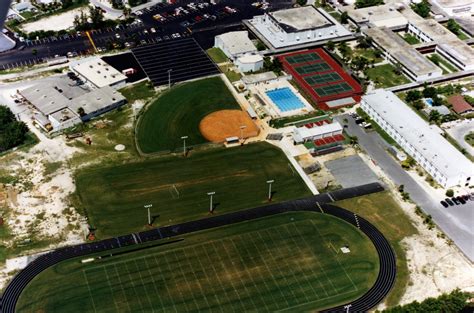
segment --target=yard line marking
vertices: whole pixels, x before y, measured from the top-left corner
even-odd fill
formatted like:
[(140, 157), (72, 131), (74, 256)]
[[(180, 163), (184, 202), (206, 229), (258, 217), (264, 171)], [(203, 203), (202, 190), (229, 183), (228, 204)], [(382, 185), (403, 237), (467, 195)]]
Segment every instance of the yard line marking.
[[(120, 273), (119, 273), (115, 264), (113, 264), (115, 271), (117, 274), (118, 279), (120, 284), (121, 290), (122, 288), (123, 295), (126, 300), (127, 296), (127, 295), (123, 287), (123, 285), (120, 277)], [(127, 301), (125, 301), (129, 309), (129, 312), (131, 312), (131, 310), (130, 306), (129, 301), (125, 300)]]
[[(174, 311), (177, 313), (178, 313), (174, 299), (171, 295), (171, 293), (170, 293), (166, 279), (164, 279), (164, 286), (168, 294), (168, 298), (170, 299), (173, 306)], [(168, 264), (168, 261), (166, 261), (166, 265), (163, 266), (163, 268), (164, 272), (168, 271), (168, 267), (171, 270), (171, 268)], [(159, 267), (161, 266), (156, 258), (156, 255), (153, 255), (154, 261), (155, 264)], [(161, 272), (160, 270), (161, 276), (162, 274), (165, 278), (165, 275), (162, 270)], [(166, 309), (167, 308), (163, 307), (164, 311), (166, 311)], [(172, 273), (171, 271), (169, 272)], [(171, 275), (172, 277), (172, 274)]]
[[(202, 289), (201, 283), (200, 282), (194, 270), (192, 268), (191, 270), (195, 278), (198, 285), (199, 290), (202, 296), (205, 300), (208, 307), (210, 309), (211, 306), (207, 298)], [(188, 249), (183, 249), (183, 253), (186, 259), (188, 259), (188, 256), (186, 254), (186, 250)], [(199, 305), (198, 308), (199, 310)]]
[(88, 281), (87, 276), (84, 269), (83, 268), (83, 273), (88, 289), (90, 297), (92, 302), (93, 308), (95, 313), (97, 312), (95, 306), (94, 300), (92, 294)]
[[(176, 250), (172, 250), (170, 253), (171, 256), (171, 252), (174, 254), (172, 254), (174, 258), (176, 257), (176, 260), (174, 261), (178, 266), (178, 268), (173, 271), (173, 280), (175, 281), (174, 277), (174, 273), (178, 271), (178, 270), (182, 273), (181, 275), (185, 280), (184, 274), (181, 269), (181, 266), (179, 261), (179, 257), (177, 257), (176, 256)], [(182, 303), (184, 303), (187, 312), (191, 311), (188, 307), (185, 297), (181, 290), (181, 288), (178, 288), (182, 298)], [(170, 269), (172, 269), (171, 267), (170, 265)], [(180, 276), (178, 273), (178, 277)]]
[(114, 304), (114, 305), (117, 309), (117, 311), (119, 310), (120, 306), (118, 306), (115, 300), (114, 293), (111, 283), (106, 267), (106, 265), (102, 266), (102, 268), (104, 271), (106, 275), (106, 277), (107, 283), (111, 292), (111, 296), (113, 300)]
[(137, 269), (138, 269), (138, 273), (140, 278), (140, 280), (142, 283), (143, 288), (145, 291), (145, 295), (150, 305), (152, 312), (154, 312), (153, 304), (149, 297), (149, 295), (145, 286), (146, 284), (142, 277), (141, 270), (136, 261), (135, 259), (134, 262), (134, 263)]
[(130, 284), (133, 290), (133, 291), (136, 295), (139, 301), (138, 301), (142, 310), (142, 312), (144, 308), (141, 301), (141, 297), (140, 296), (136, 290), (133, 282), (133, 278), (131, 274), (128, 266), (128, 262), (127, 262), (122, 265), (127, 269), (127, 272), (130, 279)]
[(157, 289), (156, 285), (157, 285), (155, 280), (154, 279), (153, 275), (150, 269), (152, 269), (151, 268), (147, 260), (148, 259), (150, 259), (147, 257), (148, 258), (144, 258), (145, 262), (148, 272), (149, 273), (152, 280), (153, 285), (156, 295), (158, 298), (161, 304), (161, 308), (164, 309), (164, 306), (160, 295)]

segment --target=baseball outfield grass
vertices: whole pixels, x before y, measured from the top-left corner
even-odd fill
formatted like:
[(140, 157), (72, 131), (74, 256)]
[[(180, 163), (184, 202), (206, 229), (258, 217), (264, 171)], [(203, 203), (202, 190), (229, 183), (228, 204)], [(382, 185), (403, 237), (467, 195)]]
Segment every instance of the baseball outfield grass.
[(186, 158), (174, 156), (164, 157), (110, 167), (99, 167), (83, 169), (76, 175), (76, 206), (86, 210), (92, 225), (97, 228), (97, 234), (100, 238), (144, 230), (147, 222), (147, 212), (143, 205), (152, 204), (152, 215), (158, 215), (154, 225), (166, 225), (203, 218), (209, 215), (210, 200), (207, 192), (216, 192), (213, 199), (215, 209), (214, 215), (247, 208), (256, 207), (267, 203), (268, 187), (266, 181), (273, 178), (272, 190), (274, 202), (283, 201), (311, 195), (303, 181), (290, 165), (286, 157), (281, 150), (267, 143), (256, 143), (227, 149), (222, 148), (196, 152)]
[[(162, 240), (170, 244), (150, 247), (146, 250), (134, 251), (128, 248), (128, 253), (114, 255), (83, 264), (77, 258), (57, 264), (34, 278), (21, 296), (17, 308), (18, 312), (176, 312), (240, 312), (275, 311), (298, 312), (328, 308), (359, 297), (373, 285), (379, 270), (377, 253), (371, 242), (358, 229), (335, 217), (313, 212), (292, 212), (181, 236), (182, 241)], [(343, 254), (339, 249), (347, 245), (351, 252)]]
[(164, 93), (152, 103), (146, 110), (141, 117), (138, 124), (136, 138), (138, 146), (143, 153), (151, 153), (163, 151), (175, 151), (182, 148), (183, 142), (180, 138), (183, 136), (188, 136), (187, 145), (197, 145), (207, 142), (205, 138), (200, 135), (199, 128), (199, 122), (207, 115), (215, 111), (227, 109), (240, 109), (240, 107), (231, 93), (220, 77), (213, 77), (205, 79), (187, 83), (174, 87), (169, 91)]

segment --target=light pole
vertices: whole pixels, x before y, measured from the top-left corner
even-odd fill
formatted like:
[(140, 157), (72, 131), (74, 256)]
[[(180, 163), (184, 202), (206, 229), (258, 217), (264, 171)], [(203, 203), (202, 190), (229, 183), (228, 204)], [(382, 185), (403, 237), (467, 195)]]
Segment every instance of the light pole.
[(245, 125), (241, 125), (240, 128), (240, 136), (242, 142), (243, 140), (243, 132), (246, 127)]
[(350, 304), (346, 305), (345, 304), (344, 308), (346, 311), (346, 313), (349, 313), (349, 309), (350, 309), (352, 305)]
[(172, 69), (168, 69), (167, 74), (168, 72), (168, 89), (172, 88), (171, 87), (171, 75)]
[(217, 192), (208, 192), (207, 195), (210, 196), (210, 203), (209, 212), (212, 213), (213, 213), (214, 208), (213, 207), (213, 195)]
[(186, 138), (187, 140), (188, 136), (182, 136), (181, 138), (183, 141), (183, 156), (186, 157)]
[(152, 225), (151, 220), (151, 214), (150, 210), (152, 206), (152, 204), (148, 204), (143, 206), (147, 209), (148, 217), (148, 225), (150, 226)]
[(268, 180), (267, 183), (269, 185), (268, 194), (268, 201), (271, 201), (272, 199), (272, 182), (273, 184), (274, 180)]

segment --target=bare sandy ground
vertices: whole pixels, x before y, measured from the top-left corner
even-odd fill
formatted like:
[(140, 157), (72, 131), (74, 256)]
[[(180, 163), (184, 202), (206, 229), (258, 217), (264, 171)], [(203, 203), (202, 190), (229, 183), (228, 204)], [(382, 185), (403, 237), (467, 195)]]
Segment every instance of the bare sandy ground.
[(79, 8), (56, 15), (54, 15), (29, 23), (23, 24), (22, 29), (27, 33), (40, 30), (49, 31), (49, 30), (54, 31), (66, 30), (67, 29), (74, 26), (73, 22), (76, 15), (80, 15), (81, 11), (88, 12), (88, 7), (82, 7), (84, 8)]

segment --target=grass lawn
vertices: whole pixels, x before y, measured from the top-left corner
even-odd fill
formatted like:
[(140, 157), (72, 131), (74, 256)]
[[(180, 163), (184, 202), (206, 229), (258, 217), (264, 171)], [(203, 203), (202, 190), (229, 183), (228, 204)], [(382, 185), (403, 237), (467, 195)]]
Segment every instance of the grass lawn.
[(400, 242), (405, 238), (417, 234), (417, 231), (408, 217), (388, 192), (383, 192), (336, 202), (335, 204), (352, 211), (365, 218), (377, 227), (385, 236), (390, 242), (397, 256), (397, 278), (393, 288), (386, 300), (387, 306), (393, 306), (398, 304), (409, 282), (409, 272), (404, 249)]
[(395, 73), (395, 67), (390, 64), (384, 64), (382, 65), (376, 66), (367, 70), (368, 78), (375, 83), (376, 87), (380, 88), (389, 87), (405, 84), (411, 82), (402, 74), (399, 75)]
[(214, 47), (215, 48), (211, 48), (206, 51), (210, 58), (216, 63), (220, 63), (227, 62), (228, 60), (227, 56), (224, 53), (220, 48)]
[(146, 100), (156, 95), (156, 93), (153, 87), (149, 81), (143, 81), (141, 82), (136, 84), (132, 86), (121, 89), (118, 91), (127, 99), (128, 103), (132, 103), (137, 100)]
[(87, 209), (91, 224), (98, 229), (98, 236), (103, 237), (128, 233), (144, 229), (146, 222), (146, 211), (142, 206), (149, 203), (153, 204), (153, 214), (159, 214), (156, 225), (166, 225), (208, 217), (209, 203), (207, 192), (214, 191), (215, 215), (241, 209), (259, 206), (267, 203), (267, 180), (275, 179), (272, 189), (275, 193), (273, 198), (275, 202), (309, 196), (310, 192), (297, 173), (290, 167), (287, 159), (281, 150), (269, 144), (258, 143), (226, 149), (213, 149), (205, 151), (194, 152), (187, 158), (170, 156), (117, 166), (90, 168), (80, 171), (76, 177), (77, 194), (76, 199), (78, 207)]
[(234, 82), (240, 80), (242, 76), (241, 74), (237, 72), (232, 69), (233, 66), (230, 64), (220, 65), (219, 67), (222, 73), (224, 73), (228, 79), (232, 82)]
[(464, 137), (465, 141), (470, 145), (474, 147), (474, 132), (470, 132), (469, 134)]
[(205, 116), (215, 111), (227, 109), (240, 109), (240, 107), (231, 93), (220, 77), (213, 77), (206, 79), (200, 80), (176, 86), (164, 93), (149, 106), (139, 121), (136, 138), (139, 147), (145, 153), (150, 153), (162, 151), (173, 151), (182, 147), (181, 136), (188, 136), (187, 143), (189, 145), (205, 144), (206, 140), (199, 131), (199, 123)]
[(436, 53), (434, 53), (427, 57), (435, 64), (435, 65), (440, 66), (443, 71), (443, 75), (446, 71), (445, 68), (450, 72), (457, 72), (458, 70), (457, 68), (450, 63), (443, 57), (440, 55)]
[(407, 33), (403, 36), (402, 37), (405, 41), (411, 45), (412, 45), (420, 43), (420, 40), (413, 35), (408, 33)]
[[(210, 312), (220, 310), (231, 312), (281, 311), (296, 312), (318, 310), (340, 304), (356, 298), (366, 292), (375, 281), (379, 267), (377, 254), (371, 242), (356, 228), (332, 216), (311, 212), (300, 212), (282, 214), (182, 236), (184, 240), (159, 246), (155, 245), (144, 251), (130, 251), (84, 264), (77, 259), (65, 261), (50, 268), (33, 279), (20, 298), (17, 308), (19, 312), (115, 312), (126, 311), (149, 312)], [(339, 248), (347, 244), (352, 252), (343, 255)]]
[(370, 61), (372, 60), (376, 63), (380, 62), (384, 59), (380, 57), (376, 57), (375, 52), (376, 50), (372, 48), (364, 49), (358, 48), (353, 50), (353, 54), (357, 56), (361, 56), (364, 57)]

